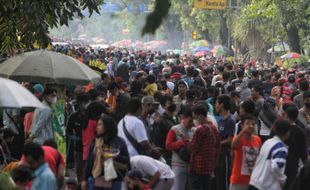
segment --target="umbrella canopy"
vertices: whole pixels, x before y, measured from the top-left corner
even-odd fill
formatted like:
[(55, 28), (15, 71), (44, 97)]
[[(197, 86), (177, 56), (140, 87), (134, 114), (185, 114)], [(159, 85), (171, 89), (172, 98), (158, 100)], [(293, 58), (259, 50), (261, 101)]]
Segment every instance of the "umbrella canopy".
[(230, 50), (226, 47), (219, 45), (220, 46), (215, 46), (212, 50), (213, 55), (217, 57), (224, 56), (230, 54), (231, 54), (231, 50)]
[(1, 88), (0, 95), (0, 107), (9, 108), (14, 108), (33, 107), (43, 107), (43, 104), (29, 91), (27, 89), (16, 82), (8, 79), (2, 78), (0, 78), (0, 90)]
[(204, 56), (209, 52), (205, 51), (200, 51), (194, 54), (196, 57), (200, 57)]
[(212, 49), (210, 47), (206, 46), (201, 46), (199, 47), (193, 48), (192, 51), (195, 52), (204, 51), (211, 52)]
[(290, 48), (288, 44), (284, 42), (279, 42), (275, 44), (274, 47), (275, 48), (271, 48), (267, 50), (268, 53), (272, 53), (273, 51), (276, 52), (285, 52), (290, 51)]
[(206, 40), (197, 40), (199, 41), (195, 41), (190, 44), (191, 49), (192, 48), (204, 46), (208, 46), (211, 44)]
[(282, 59), (295, 58), (299, 58), (302, 56), (299, 54), (294, 52), (290, 52), (290, 53), (285, 54), (281, 56)]
[(38, 50), (21, 54), (11, 58), (0, 64), (0, 76), (5, 78), (9, 78), (18, 81), (38, 82), (43, 83), (52, 83), (70, 85), (84, 85), (90, 82), (96, 82), (100, 80), (100, 75), (98, 74), (87, 66), (81, 63), (80, 61), (69, 56), (51, 51), (42, 50)]

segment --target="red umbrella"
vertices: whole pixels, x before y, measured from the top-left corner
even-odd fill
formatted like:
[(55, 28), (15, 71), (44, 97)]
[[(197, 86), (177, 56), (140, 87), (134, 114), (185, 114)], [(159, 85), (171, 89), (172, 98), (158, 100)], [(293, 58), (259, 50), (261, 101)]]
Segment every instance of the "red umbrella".
[(195, 57), (201, 57), (207, 55), (208, 52), (206, 51), (199, 51), (193, 55), (197, 56)]
[(293, 52), (285, 54), (284, 55), (280, 57), (283, 59), (292, 58), (299, 58), (302, 56), (300, 54)]

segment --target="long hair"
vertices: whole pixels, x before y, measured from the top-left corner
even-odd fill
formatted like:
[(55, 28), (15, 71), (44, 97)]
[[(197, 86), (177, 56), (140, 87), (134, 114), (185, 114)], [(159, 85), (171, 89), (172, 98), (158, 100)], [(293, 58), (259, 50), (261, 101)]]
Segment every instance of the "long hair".
[(112, 117), (108, 116), (100, 116), (98, 120), (98, 121), (101, 120), (103, 124), (105, 131), (103, 135), (104, 143), (110, 145), (115, 137), (117, 137), (118, 130), (117, 127), (116, 123), (113, 119)]

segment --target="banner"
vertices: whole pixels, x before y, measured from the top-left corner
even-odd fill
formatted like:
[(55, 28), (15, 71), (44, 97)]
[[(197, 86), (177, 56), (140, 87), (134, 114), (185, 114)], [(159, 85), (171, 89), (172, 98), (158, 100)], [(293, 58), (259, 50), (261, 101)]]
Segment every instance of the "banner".
[(59, 152), (60, 152), (64, 155), (66, 155), (66, 150), (65, 131), (65, 121), (66, 123), (65, 116), (65, 91), (64, 86), (56, 85), (49, 85), (49, 87), (50, 87), (57, 90), (57, 102), (53, 104), (51, 106), (53, 118), (53, 127), (55, 134), (55, 140), (58, 147)]
[(227, 0), (195, 0), (194, 4), (194, 8), (201, 9), (220, 10), (225, 10), (227, 6)]

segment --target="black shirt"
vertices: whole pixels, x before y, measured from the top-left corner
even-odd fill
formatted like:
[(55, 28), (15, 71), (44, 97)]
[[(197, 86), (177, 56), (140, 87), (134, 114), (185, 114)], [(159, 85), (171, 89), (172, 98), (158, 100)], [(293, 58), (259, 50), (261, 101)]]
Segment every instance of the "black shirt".
[(66, 130), (67, 139), (70, 140), (71, 145), (73, 145), (75, 151), (81, 152), (83, 151), (82, 134), (83, 129), (86, 128), (88, 120), (87, 115), (82, 113), (78, 111), (73, 113), (72, 113), (69, 118)]
[(304, 130), (295, 124), (293, 124), (291, 130), (290, 129), (290, 134), (288, 138), (285, 142), (288, 146), (288, 155), (286, 163), (285, 174), (287, 176), (286, 187), (290, 186), (292, 182), (293, 182), (297, 175), (299, 163), (299, 159), (304, 162), (307, 160), (306, 136)]

